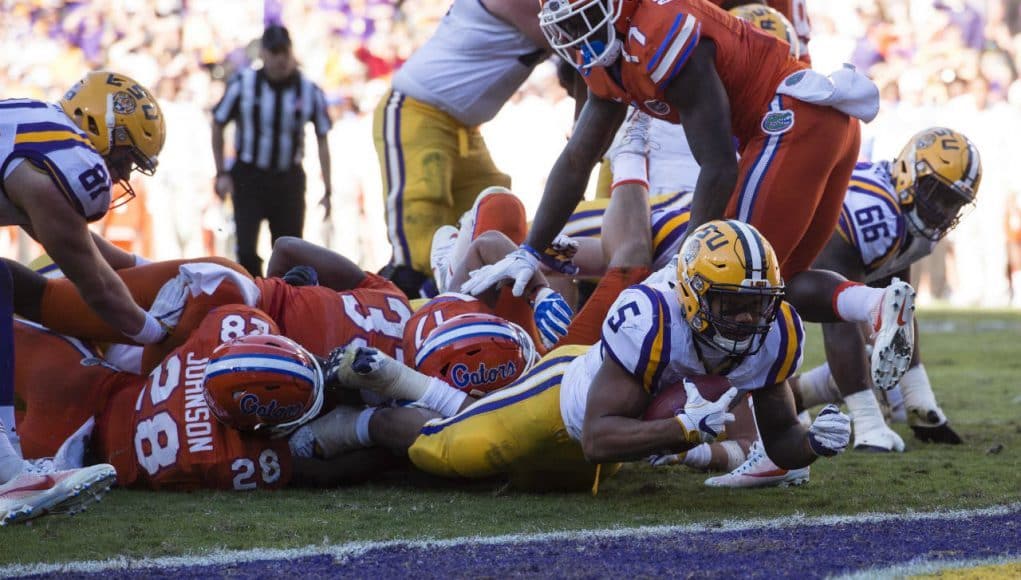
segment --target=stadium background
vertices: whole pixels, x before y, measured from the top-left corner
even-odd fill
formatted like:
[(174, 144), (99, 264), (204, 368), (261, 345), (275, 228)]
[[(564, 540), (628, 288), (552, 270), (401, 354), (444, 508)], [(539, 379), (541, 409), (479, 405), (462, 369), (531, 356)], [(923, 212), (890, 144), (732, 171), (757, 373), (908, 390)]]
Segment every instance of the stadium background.
[[(324, 224), (316, 202), (323, 192), (316, 155), (306, 156), (309, 204), (306, 238), (340, 251), (371, 270), (387, 262), (390, 250), (385, 237), (381, 188), (371, 136), (371, 114), (393, 71), (429, 36), (450, 3), (434, 0), (94, 0), (0, 0), (0, 52), (19, 57), (0, 59), (0, 95), (56, 100), (87, 69), (107, 66), (133, 76), (156, 92), (168, 119), (168, 138), (156, 177), (135, 180), (144, 197), (97, 225), (108, 237), (154, 259), (211, 254), (233, 257), (229, 208), (216, 203), (212, 191), (214, 169), (209, 143), (209, 110), (222, 94), (225, 77), (257, 56), (258, 39), (265, 22), (282, 22), (294, 31), (295, 51), (305, 72), (320, 83), (328, 95), (335, 124), (329, 138), (334, 161), (334, 218)], [(989, 307), (1021, 306), (1021, 274), (1010, 275), (1021, 270), (1021, 173), (1012, 170), (1013, 141), (1021, 132), (1021, 0), (808, 0), (813, 30), (810, 48), (815, 68), (827, 72), (848, 61), (867, 71), (882, 89), (880, 118), (864, 127), (863, 159), (892, 158), (915, 131), (930, 125), (945, 125), (964, 132), (979, 145), (985, 169), (978, 207), (920, 268), (920, 302)], [(570, 129), (572, 105), (557, 84), (552, 63), (540, 66), (519, 92), (483, 130), (497, 165), (512, 176), (515, 190), (533, 212), (546, 176)], [(14, 227), (0, 234), (0, 253), (27, 261), (38, 250)], [(545, 127), (544, 139), (516, 129), (522, 126)]]

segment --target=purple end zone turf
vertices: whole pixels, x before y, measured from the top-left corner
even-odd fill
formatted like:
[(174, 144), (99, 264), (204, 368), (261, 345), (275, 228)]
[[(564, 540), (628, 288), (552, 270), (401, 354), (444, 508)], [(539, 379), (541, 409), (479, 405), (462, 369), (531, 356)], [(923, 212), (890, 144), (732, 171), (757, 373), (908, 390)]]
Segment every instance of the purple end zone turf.
[(358, 555), (337, 560), (327, 555), (284, 560), (251, 561), (234, 565), (204, 565), (156, 569), (108, 570), (95, 574), (107, 578), (135, 578), (142, 574), (148, 578), (202, 578), (211, 577), (252, 578), (309, 576), (320, 577), (389, 578), (414, 575), (415, 579), (458, 577), (611, 577), (688, 576), (703, 578), (770, 578), (781, 577), (818, 578), (870, 568), (917, 562), (1021, 556), (1021, 511), (998, 515), (984, 515), (951, 519), (920, 519), (826, 525), (819, 524), (718, 532), (674, 532), (635, 538), (615, 537), (529, 541), (514, 543), (419, 547), (394, 546), (370, 549)]

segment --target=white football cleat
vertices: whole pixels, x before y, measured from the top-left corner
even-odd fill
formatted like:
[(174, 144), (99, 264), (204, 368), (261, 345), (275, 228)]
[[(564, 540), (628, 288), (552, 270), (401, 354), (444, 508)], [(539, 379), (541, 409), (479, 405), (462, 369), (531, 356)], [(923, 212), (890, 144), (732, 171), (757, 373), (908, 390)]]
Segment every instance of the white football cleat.
[(751, 445), (746, 461), (729, 473), (724, 475), (709, 478), (703, 483), (710, 487), (742, 488), (779, 487), (799, 486), (809, 481), (810, 471), (809, 467), (792, 470), (780, 469), (765, 453), (761, 442), (757, 440)]
[(443, 293), (448, 290), (449, 281), (453, 273), (453, 264), (451, 258), (453, 248), (458, 239), (458, 229), (450, 225), (443, 225), (434, 232), (430, 253), (430, 264), (435, 284), (438, 292)]
[(871, 355), (871, 373), (874, 385), (881, 390), (888, 390), (897, 384), (910, 365), (914, 345), (913, 324), (915, 290), (907, 283), (895, 278), (891, 284), (885, 289), (876, 319), (873, 324), (874, 336), (874, 343)]
[(33, 464), (26, 464), (26, 469), (12, 480), (0, 487), (0, 526), (23, 522), (52, 513), (75, 514), (82, 511), (90, 504), (101, 500), (116, 480), (116, 470), (109, 464), (100, 464), (72, 470), (57, 471), (46, 473)]
[(905, 444), (900, 436), (886, 425), (860, 433), (855, 432), (854, 449), (859, 451), (880, 452), (903, 452), (905, 448)]
[(634, 110), (627, 118), (618, 132), (617, 137), (608, 149), (605, 156), (611, 163), (611, 167), (617, 157), (622, 154), (631, 154), (645, 157), (650, 148), (658, 148), (658, 144), (654, 144), (650, 139), (649, 133), (652, 120), (650, 116), (638, 110)]

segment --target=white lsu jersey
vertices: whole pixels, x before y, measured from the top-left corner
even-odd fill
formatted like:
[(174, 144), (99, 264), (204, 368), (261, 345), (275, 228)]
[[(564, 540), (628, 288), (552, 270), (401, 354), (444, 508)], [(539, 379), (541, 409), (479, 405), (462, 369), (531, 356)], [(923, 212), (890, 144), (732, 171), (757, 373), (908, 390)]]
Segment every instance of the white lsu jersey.
[[(580, 439), (589, 388), (605, 357), (609, 357), (641, 382), (646, 391), (653, 394), (689, 376), (708, 373), (695, 348), (693, 331), (684, 318), (673, 283), (636, 284), (620, 294), (603, 323), (601, 342), (572, 362), (565, 374), (561, 395), (561, 412), (568, 431), (573, 438)], [(804, 332), (800, 318), (792, 306), (783, 301), (777, 316), (758, 351), (744, 358), (725, 375), (742, 394), (785, 381), (796, 372), (802, 363)], [(713, 350), (710, 346), (701, 346), (703, 353), (710, 354)]]
[(878, 280), (909, 267), (914, 262), (930, 254), (935, 245), (932, 241), (910, 235), (905, 218), (892, 184), (889, 162), (858, 163), (853, 173), (843, 205), (838, 224), (838, 232), (856, 250), (865, 267), (867, 283)]
[[(49, 175), (75, 209), (89, 222), (102, 218), (110, 206), (111, 180), (104, 160), (95, 149), (88, 138), (57, 105), (29, 99), (0, 100), (0, 178), (5, 179), (25, 160)], [(0, 196), (0, 225), (28, 225), (28, 217), (5, 196)]]

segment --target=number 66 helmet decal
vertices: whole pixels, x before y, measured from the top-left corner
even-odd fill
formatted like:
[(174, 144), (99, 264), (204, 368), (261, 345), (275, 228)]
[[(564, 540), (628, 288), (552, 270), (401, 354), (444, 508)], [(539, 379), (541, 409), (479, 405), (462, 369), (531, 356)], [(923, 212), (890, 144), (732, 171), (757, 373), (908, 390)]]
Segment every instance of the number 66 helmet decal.
[(715, 220), (702, 225), (693, 231), (681, 248), (677, 271), (678, 293), (685, 318), (699, 340), (718, 350), (735, 355), (752, 354), (759, 349), (775, 317), (784, 293), (784, 286), (775, 252), (767, 240), (751, 225), (734, 220)]
[(323, 406), (323, 373), (316, 358), (297, 343), (283, 336), (269, 335), (246, 335), (224, 343), (214, 350), (204, 374), (204, 397), (213, 415), (224, 424), (239, 430), (253, 430), (268, 428), (276, 435), (285, 435), (317, 415)]

